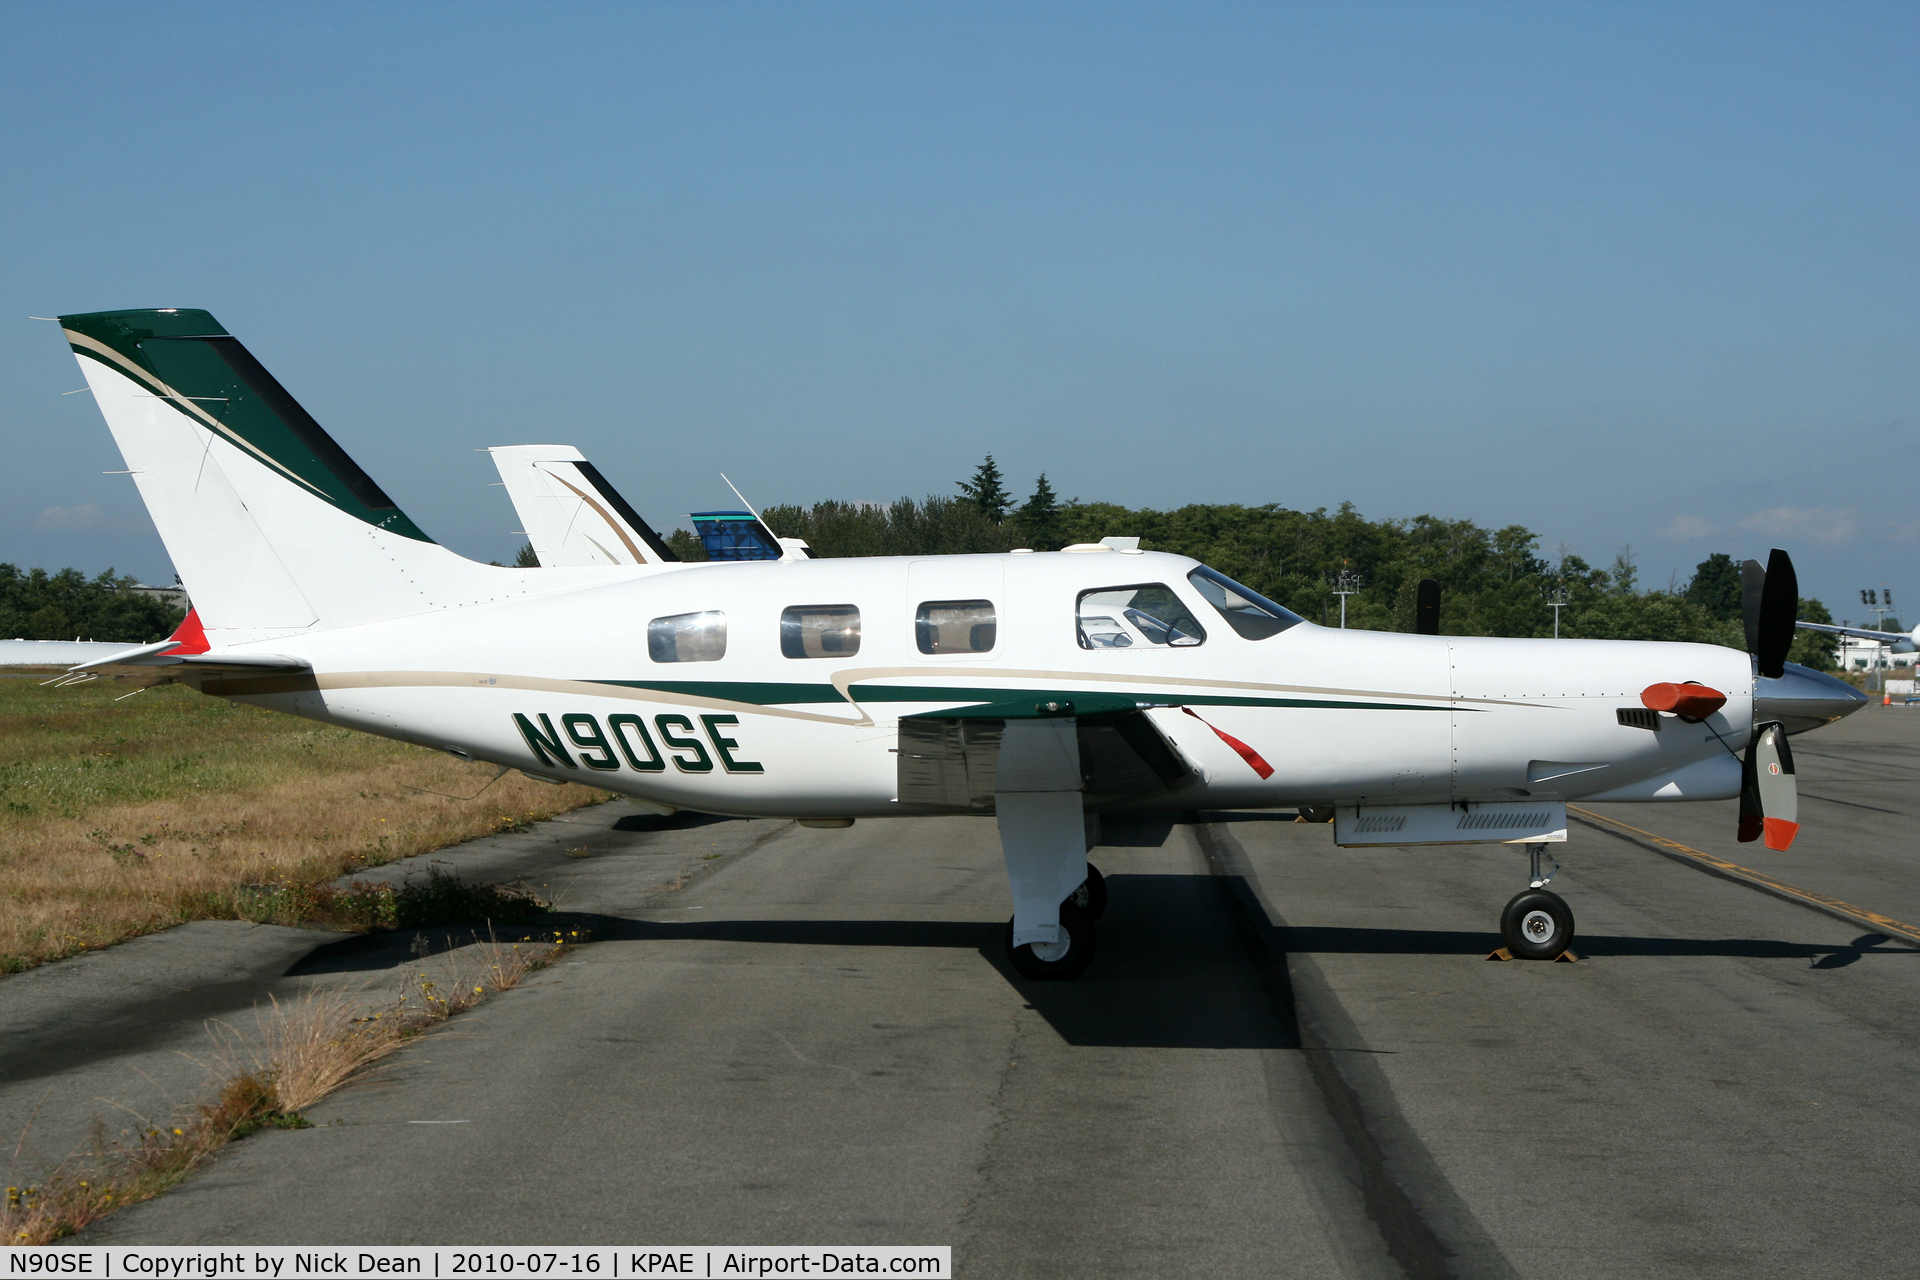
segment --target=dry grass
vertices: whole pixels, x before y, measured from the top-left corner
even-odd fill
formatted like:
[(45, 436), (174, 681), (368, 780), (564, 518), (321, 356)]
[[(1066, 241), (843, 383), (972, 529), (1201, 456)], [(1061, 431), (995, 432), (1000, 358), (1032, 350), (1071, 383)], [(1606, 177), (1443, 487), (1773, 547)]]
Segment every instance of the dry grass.
[(356, 991), (314, 988), (284, 1007), (276, 1001), (257, 1011), (250, 1033), (222, 1023), (210, 1024), (215, 1074), (222, 1082), (213, 1101), (194, 1105), (171, 1123), (145, 1124), (133, 1140), (99, 1150), (25, 1186), (10, 1186), (0, 1216), (0, 1244), (43, 1245), (75, 1233), (118, 1208), (157, 1196), (206, 1163), (226, 1144), (267, 1128), (311, 1128), (303, 1113), (432, 1026), (470, 1008), (492, 994), (512, 988), (586, 938), (580, 931), (562, 931), (540, 941), (514, 944), (488, 943), (450, 954), (438, 966), (415, 975), (417, 995), (369, 1012)]
[(468, 1009), (488, 995), (519, 986), (529, 973), (545, 967), (571, 948), (588, 940), (587, 932), (578, 928), (554, 929), (536, 940), (504, 944), (494, 939), (449, 953), (437, 971), (416, 973), (413, 982), (420, 999), (420, 1011), (433, 1021), (442, 1021)]
[(424, 792), (473, 795), (494, 771), (428, 750), (209, 698), (177, 686), (157, 688), (116, 704), (124, 689), (105, 682), (64, 690), (40, 687), (32, 680), (0, 679), (0, 974), (197, 919), (244, 918), (289, 923), (287, 903), (346, 872), (518, 826), (606, 798), (606, 793), (571, 784), (559, 788), (508, 775), (469, 801)]

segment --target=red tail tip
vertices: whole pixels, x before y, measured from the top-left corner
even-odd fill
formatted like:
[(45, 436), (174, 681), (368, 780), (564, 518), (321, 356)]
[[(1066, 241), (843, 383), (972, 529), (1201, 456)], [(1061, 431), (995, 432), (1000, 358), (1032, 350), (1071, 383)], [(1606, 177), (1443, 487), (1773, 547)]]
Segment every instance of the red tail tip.
[(175, 648), (165, 651), (167, 655), (188, 654), (202, 654), (209, 651), (210, 645), (196, 609), (190, 609), (171, 638), (179, 642)]

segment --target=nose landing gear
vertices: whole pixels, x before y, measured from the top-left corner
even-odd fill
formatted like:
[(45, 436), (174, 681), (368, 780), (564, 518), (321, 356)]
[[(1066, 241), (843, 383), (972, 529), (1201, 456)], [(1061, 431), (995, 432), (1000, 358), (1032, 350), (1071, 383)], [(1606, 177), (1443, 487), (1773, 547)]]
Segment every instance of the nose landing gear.
[(1504, 908), (1501, 918), (1501, 934), (1508, 950), (1516, 959), (1553, 960), (1567, 950), (1573, 938), (1575, 925), (1571, 910), (1563, 898), (1545, 888), (1557, 870), (1557, 865), (1544, 844), (1529, 844), (1532, 868), (1530, 888), (1515, 896)]

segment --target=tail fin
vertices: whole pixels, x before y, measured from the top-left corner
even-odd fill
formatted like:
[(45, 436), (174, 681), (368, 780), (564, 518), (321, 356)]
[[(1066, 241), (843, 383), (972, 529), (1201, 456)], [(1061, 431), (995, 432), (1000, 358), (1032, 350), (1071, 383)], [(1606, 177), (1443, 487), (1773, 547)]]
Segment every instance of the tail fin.
[(489, 450), (542, 567), (663, 564), (679, 559), (579, 450), (569, 445), (525, 445), (493, 448)]
[(212, 644), (219, 646), (311, 629), (339, 627), (519, 593), (501, 570), (469, 561), (431, 541), (237, 340), (203, 310), (167, 309), (64, 315), (60, 322)]

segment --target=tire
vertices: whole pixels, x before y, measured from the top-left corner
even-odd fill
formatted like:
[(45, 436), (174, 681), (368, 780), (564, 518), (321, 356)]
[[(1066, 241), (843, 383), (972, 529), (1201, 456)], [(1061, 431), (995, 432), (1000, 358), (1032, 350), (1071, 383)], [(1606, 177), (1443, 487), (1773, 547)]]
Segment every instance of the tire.
[(1087, 878), (1077, 890), (1062, 905), (1073, 904), (1084, 910), (1092, 921), (1096, 923), (1103, 918), (1108, 904), (1108, 892), (1104, 877), (1098, 868), (1089, 863), (1087, 869)]
[(1529, 889), (1515, 896), (1504, 908), (1501, 919), (1501, 934), (1510, 953), (1516, 958), (1536, 960), (1553, 960), (1568, 948), (1574, 935), (1574, 918), (1566, 902), (1556, 894), (1543, 889)]
[(1023, 977), (1034, 980), (1068, 980), (1080, 976), (1094, 956), (1096, 931), (1094, 923), (1087, 913), (1070, 899), (1060, 907), (1060, 923), (1068, 937), (1065, 953), (1051, 959), (1036, 955), (1033, 945), (1012, 946), (1013, 920), (1007, 922), (1004, 944), (1010, 964)]

